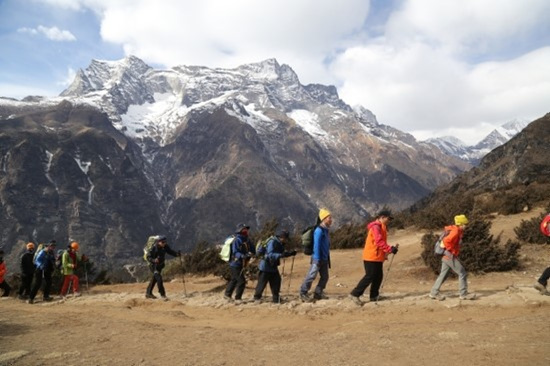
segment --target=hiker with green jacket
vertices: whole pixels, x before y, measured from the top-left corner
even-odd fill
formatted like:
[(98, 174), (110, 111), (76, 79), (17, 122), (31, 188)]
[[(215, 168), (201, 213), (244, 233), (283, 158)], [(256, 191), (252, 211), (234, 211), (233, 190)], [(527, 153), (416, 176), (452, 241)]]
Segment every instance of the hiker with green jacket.
[(163, 283), (162, 270), (165, 266), (165, 257), (167, 253), (175, 257), (177, 256), (181, 256), (181, 252), (176, 252), (168, 246), (166, 237), (162, 235), (158, 235), (154, 243), (148, 251), (146, 257), (150, 269), (153, 275), (146, 291), (145, 298), (156, 299), (156, 297), (153, 293), (153, 288), (157, 285), (162, 299), (167, 300), (165, 289)]
[[(258, 267), (260, 272), (254, 296), (255, 302), (259, 303), (267, 283), (269, 283), (271, 290), (273, 303), (280, 303), (280, 298), (281, 276), (278, 269), (281, 258), (293, 256), (297, 254), (296, 250), (290, 251), (285, 251), (284, 245), (288, 242), (289, 236), (289, 232), (285, 230), (280, 230), (277, 234), (269, 239), (265, 248), (264, 247), (265, 253)], [(264, 254), (264, 253), (256, 253), (259, 254)]]
[(67, 250), (63, 252), (62, 257), (62, 272), (64, 280), (61, 292), (61, 297), (65, 298), (69, 289), (69, 286), (72, 282), (72, 288), (75, 298), (81, 295), (79, 291), (79, 279), (76, 270), (82, 262), (86, 261), (87, 259), (85, 255), (80, 256), (78, 253), (79, 249), (79, 243), (75, 241), (72, 241), (69, 246)]

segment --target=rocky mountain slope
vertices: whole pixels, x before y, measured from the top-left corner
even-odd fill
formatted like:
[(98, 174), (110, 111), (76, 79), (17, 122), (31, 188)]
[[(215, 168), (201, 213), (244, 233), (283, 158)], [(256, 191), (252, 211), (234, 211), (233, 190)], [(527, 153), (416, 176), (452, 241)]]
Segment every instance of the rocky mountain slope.
[(467, 163), (446, 155), (431, 144), (417, 142), (411, 135), (378, 123), (374, 115), (364, 108), (353, 109), (340, 100), (335, 87), (313, 84), (303, 86), (291, 68), (272, 59), (231, 69), (179, 66), (169, 70), (155, 70), (134, 56), (118, 61), (93, 61), (88, 68), (79, 71), (72, 85), (57, 98), (47, 99), (35, 97), (20, 101), (0, 99), (0, 186), (2, 243), (13, 260), (22, 250), (22, 244), (29, 240), (44, 241), (55, 238), (63, 243), (73, 237), (101, 264), (109, 267), (139, 256), (147, 235), (164, 232), (176, 248), (190, 250), (199, 240), (220, 241), (239, 222), (247, 222), (256, 229), (272, 217), (291, 229), (299, 229), (313, 221), (320, 205), (332, 210), (337, 225), (353, 220), (359, 220), (386, 205), (395, 209), (406, 207), (469, 167)]

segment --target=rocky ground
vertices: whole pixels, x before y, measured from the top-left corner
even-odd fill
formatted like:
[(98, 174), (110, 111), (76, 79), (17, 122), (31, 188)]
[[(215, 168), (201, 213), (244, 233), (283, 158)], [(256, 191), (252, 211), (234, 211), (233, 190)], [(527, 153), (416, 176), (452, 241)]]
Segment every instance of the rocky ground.
[[(420, 232), (405, 230), (390, 234), (390, 244), (401, 243), (388, 274), (389, 261), (385, 264), (386, 278), (382, 292), (387, 299), (359, 307), (346, 298), (363, 274), (360, 250), (334, 251), (327, 293), (331, 298), (313, 303), (302, 304), (297, 297), (298, 288), (307, 270), (309, 258), (302, 255), (296, 257), (291, 273), (292, 261), (287, 259), (282, 288), (286, 302), (282, 304), (244, 302), (240, 305), (228, 303), (222, 298), (223, 280), (213, 277), (186, 277), (184, 287), (181, 278), (166, 284), (170, 301), (144, 299), (145, 283), (91, 287), (82, 297), (30, 305), (13, 298), (0, 300), (0, 365), (361, 365), (550, 365), (550, 296), (542, 296), (531, 286), (550, 262), (550, 247), (526, 245), (522, 248), (522, 267), (516, 271), (469, 276), (469, 288), (479, 296), (475, 301), (461, 301), (457, 294), (458, 280), (450, 278), (441, 289), (448, 299), (440, 302), (426, 297), (436, 276), (426, 269), (420, 258)], [(514, 237), (513, 229), (521, 220), (536, 215), (541, 211), (509, 216), (497, 216), (493, 224), (493, 232), (503, 234), (503, 242)], [(256, 283), (249, 282), (243, 298), (250, 300)]]

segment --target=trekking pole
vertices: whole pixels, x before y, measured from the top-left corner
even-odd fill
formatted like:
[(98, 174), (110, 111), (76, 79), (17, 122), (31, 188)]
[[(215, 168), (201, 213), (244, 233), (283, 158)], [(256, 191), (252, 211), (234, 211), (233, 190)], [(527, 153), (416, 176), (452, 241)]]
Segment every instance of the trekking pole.
[(293, 268), (294, 264), (295, 256), (292, 256), (291, 268), (290, 271), (288, 284), (287, 293), (291, 292), (290, 291), (291, 277), (292, 279)]
[(279, 289), (278, 303), (280, 304), (281, 302), (281, 290), (285, 277), (285, 270), (286, 258), (283, 258), (283, 263), (281, 279), (281, 283)]
[[(379, 292), (382, 290), (385, 283), (387, 279), (388, 276), (389, 278), (389, 275), (395, 254), (392, 254), (392, 256), (390, 262), (388, 266), (388, 269), (385, 276), (384, 276)], [(379, 294), (375, 302), (377, 303), (380, 296)], [(400, 244), (396, 244), (396, 248), (398, 248)]]
[(186, 284), (184, 274), (184, 269), (183, 260), (180, 253), (180, 255), (179, 257), (182, 273), (182, 281), (184, 289), (184, 296), (187, 297), (186, 286)]

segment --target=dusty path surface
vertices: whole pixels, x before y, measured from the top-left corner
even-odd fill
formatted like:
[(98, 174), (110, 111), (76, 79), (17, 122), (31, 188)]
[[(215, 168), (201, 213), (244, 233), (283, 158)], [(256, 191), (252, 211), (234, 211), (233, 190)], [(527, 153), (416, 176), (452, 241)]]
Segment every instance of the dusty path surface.
[[(542, 296), (531, 286), (550, 262), (550, 247), (524, 246), (522, 250), (522, 269), (511, 272), (469, 276), (469, 288), (479, 296), (476, 301), (460, 301), (457, 294), (458, 280), (450, 278), (441, 289), (448, 298), (441, 302), (428, 299), (427, 294), (435, 278), (424, 266), (420, 258), (420, 233), (408, 230), (390, 234), (390, 243), (400, 243), (400, 251), (393, 262), (382, 292), (388, 299), (359, 307), (346, 298), (363, 274), (360, 250), (334, 251), (327, 293), (331, 299), (305, 304), (297, 300), (298, 288), (309, 266), (309, 257), (296, 256), (292, 278), (289, 273), (290, 261), (286, 263), (282, 288), (286, 303), (278, 305), (246, 303), (239, 305), (228, 303), (222, 299), (223, 280), (212, 277), (186, 277), (186, 296), (180, 279), (166, 285), (170, 301), (144, 299), (145, 284), (96, 286), (79, 298), (29, 305), (12, 298), (0, 300), (0, 365), (327, 365), (550, 365), (550, 296)], [(495, 218), (493, 232), (503, 234), (503, 239), (513, 238), (513, 228), (521, 220), (539, 213), (538, 212)], [(251, 299), (255, 282), (247, 284), (244, 299)]]

